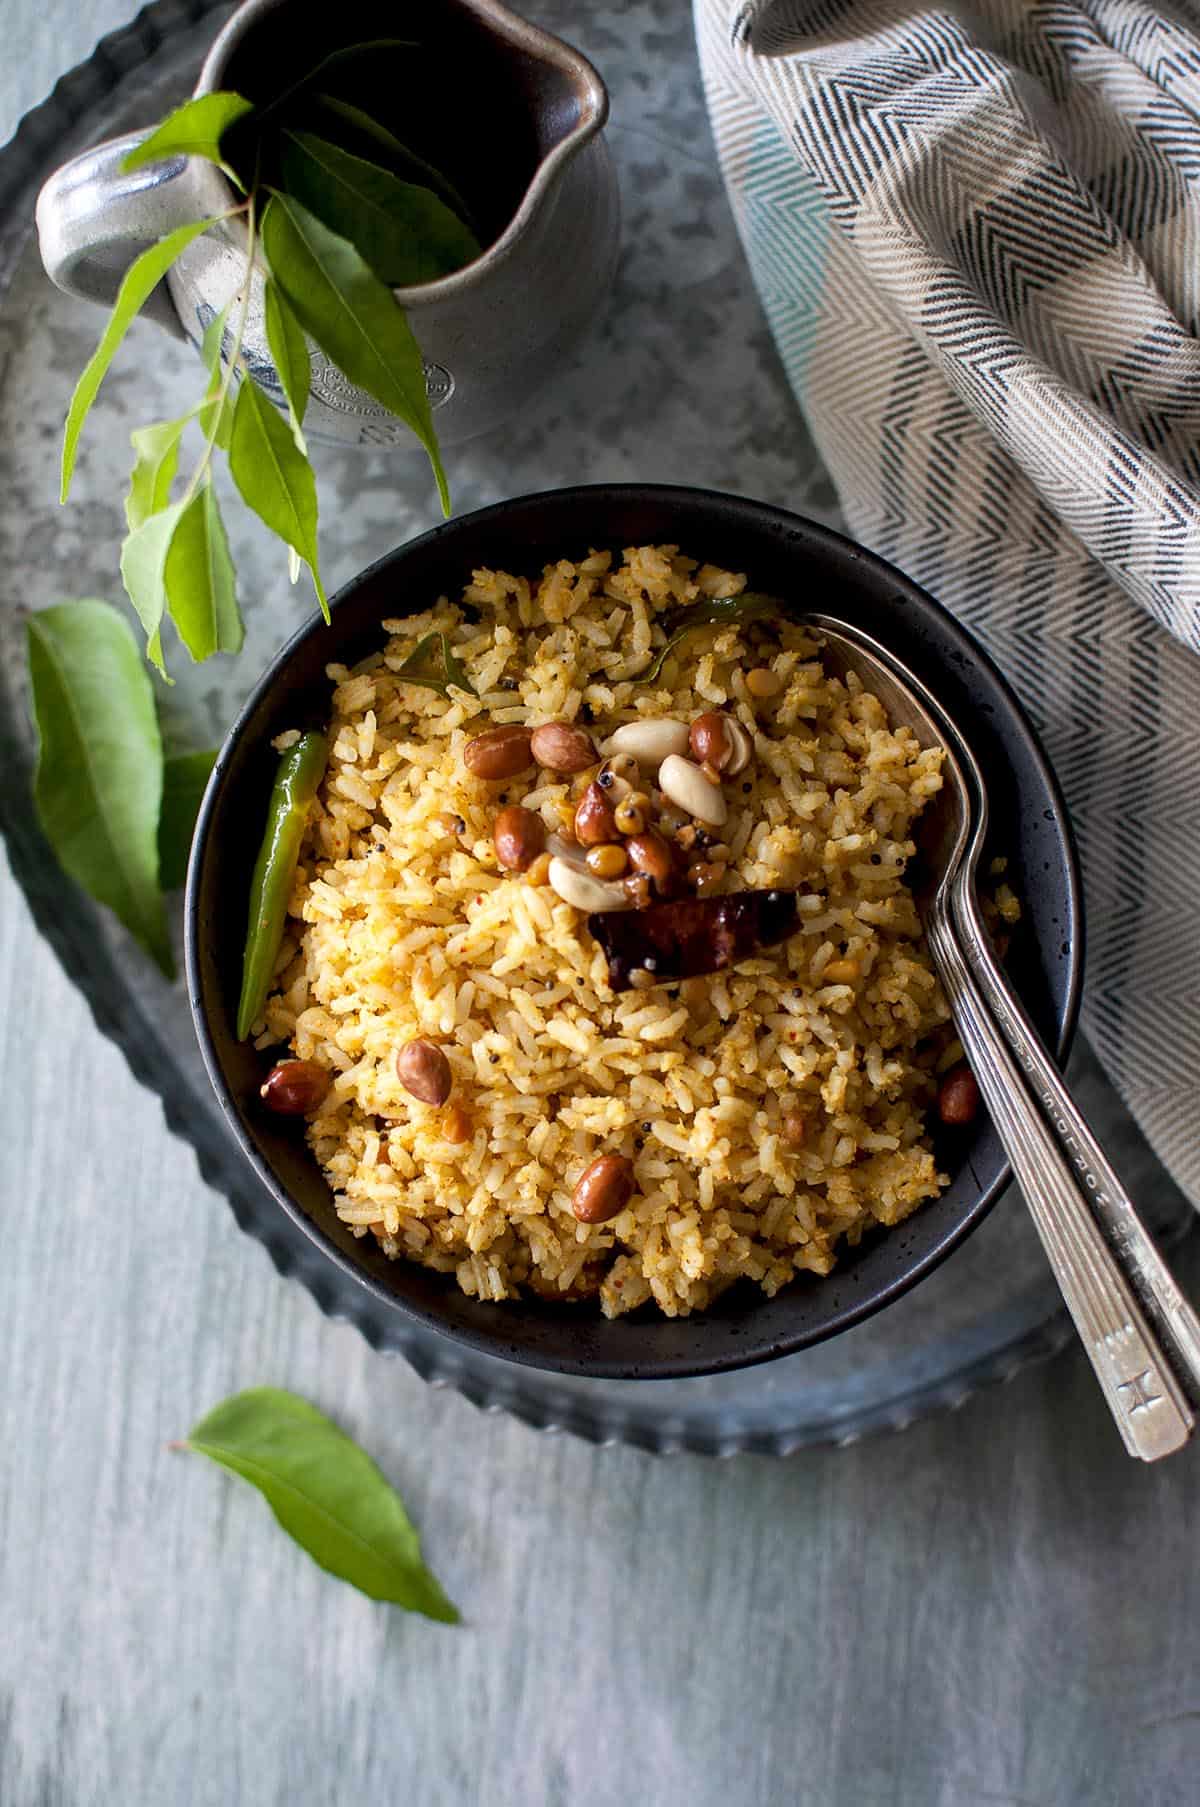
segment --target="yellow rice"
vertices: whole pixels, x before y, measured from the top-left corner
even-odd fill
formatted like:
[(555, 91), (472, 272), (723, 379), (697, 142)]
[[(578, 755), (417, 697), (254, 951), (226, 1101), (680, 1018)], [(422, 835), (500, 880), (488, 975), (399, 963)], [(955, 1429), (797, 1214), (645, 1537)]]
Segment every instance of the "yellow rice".
[[(381, 624), (391, 639), (354, 671), (332, 665), (331, 756), (293, 890), (290, 928), (257, 1043), (282, 1044), (333, 1071), (333, 1087), (306, 1132), (345, 1222), (387, 1251), (454, 1274), (465, 1292), (491, 1300), (596, 1295), (610, 1317), (652, 1300), (668, 1316), (703, 1308), (739, 1277), (773, 1294), (800, 1273), (828, 1274), (840, 1243), (900, 1221), (944, 1186), (923, 1127), (948, 1018), (904, 880), (915, 816), (940, 785), (940, 752), (891, 727), (877, 698), (823, 672), (817, 640), (795, 625), (706, 628), (683, 641), (652, 686), (637, 678), (665, 638), (657, 616), (706, 594), (735, 594), (746, 581), (662, 546), (551, 564), (537, 581), (478, 569), (459, 603), (441, 599), (423, 614)], [(724, 973), (648, 991), (609, 992), (604, 959), (575, 908), (497, 866), (490, 832), (501, 798), (539, 810), (557, 831), (579, 785), (539, 771), (499, 784), (475, 780), (462, 763), (466, 740), (493, 724), (590, 719), (597, 740), (640, 715), (689, 720), (708, 708), (732, 709), (754, 738), (750, 768), (729, 783), (729, 887), (801, 886), (802, 931), (782, 946)], [(436, 1041), (448, 1056), (470, 1139), (445, 1139), (446, 1111), (415, 1102), (395, 1077), (395, 1050), (417, 1035)], [(590, 1227), (572, 1215), (571, 1192), (583, 1168), (606, 1151), (632, 1159), (638, 1188), (618, 1218)], [(444, 629), (479, 695), (443, 697), (394, 675), (419, 638)], [(743, 674), (765, 664), (781, 681), (777, 696), (756, 702)], [(782, 1119), (805, 1115), (803, 1146), (784, 1144)]]

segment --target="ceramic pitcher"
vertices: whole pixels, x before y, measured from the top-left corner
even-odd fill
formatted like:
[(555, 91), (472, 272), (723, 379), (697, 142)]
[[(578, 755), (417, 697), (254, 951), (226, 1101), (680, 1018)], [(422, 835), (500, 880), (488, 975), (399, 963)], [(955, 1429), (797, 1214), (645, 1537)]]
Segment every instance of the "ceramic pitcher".
[[(204, 63), (195, 95), (229, 87), (255, 100), (278, 93), (338, 47), (387, 37), (418, 36), (432, 78), (423, 92), (405, 95), (406, 118), (415, 108), (458, 160), (450, 173), (480, 216), (485, 250), (471, 264), (437, 281), (395, 290), (420, 344), (439, 440), (451, 444), (497, 425), (554, 373), (609, 287), (618, 248), (618, 206), (614, 171), (601, 134), (609, 104), (604, 84), (584, 56), (493, 0), (353, 0), (315, 9), (298, 0), (247, 0), (223, 27)], [(61, 167), (40, 192), (36, 218), (45, 268), (58, 287), (88, 300), (111, 305), (125, 270), (141, 250), (177, 225), (228, 210), (238, 199), (219, 168), (199, 158), (176, 157), (126, 174), (121, 162), (148, 129), (100, 145)], [(245, 228), (237, 218), (215, 226), (186, 249), (146, 304), (145, 314), (198, 345), (206, 326), (240, 289), (245, 263)], [(347, 379), (312, 346), (312, 392), (304, 430), (315, 439), (364, 445), (414, 444), (407, 428)], [(242, 351), (254, 379), (282, 407), (284, 396), (266, 344), (262, 271), (255, 272)]]

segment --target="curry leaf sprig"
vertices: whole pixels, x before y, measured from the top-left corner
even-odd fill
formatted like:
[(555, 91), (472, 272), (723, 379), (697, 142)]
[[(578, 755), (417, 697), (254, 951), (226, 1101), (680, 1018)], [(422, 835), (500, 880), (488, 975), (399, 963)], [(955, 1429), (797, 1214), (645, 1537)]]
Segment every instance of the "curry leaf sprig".
[[(68, 496), (84, 422), (129, 325), (176, 260), (206, 231), (242, 231), (246, 259), (238, 292), (205, 332), (202, 350), (209, 377), (200, 401), (180, 417), (136, 429), (120, 566), (125, 587), (144, 630), (149, 660), (166, 676), (162, 626), (169, 619), (193, 660), (240, 650), (244, 633), (232, 558), (212, 476), (222, 453), (241, 500), (286, 545), (292, 577), (306, 564), (326, 620), (329, 610), (319, 567), (317, 490), (302, 427), (313, 381), (309, 340), (354, 384), (407, 424), (429, 456), (444, 514), (451, 508), (417, 341), (392, 288), (439, 278), (474, 258), (481, 248), (460, 196), (442, 176), (361, 108), (329, 89), (339, 66), (370, 53), (415, 48), (387, 40), (347, 47), (262, 106), (232, 92), (211, 93), (184, 103), (125, 159), (129, 170), (178, 154), (202, 158), (219, 167), (231, 184), (231, 206), (222, 212), (177, 228), (142, 253), (128, 269), (101, 341), (79, 380), (68, 414), (62, 455), (62, 500)], [(258, 385), (244, 353), (256, 264), (264, 271), (263, 304), (267, 342), (287, 412), (286, 420)], [(181, 448), (190, 429), (199, 435), (199, 453), (177, 495)]]

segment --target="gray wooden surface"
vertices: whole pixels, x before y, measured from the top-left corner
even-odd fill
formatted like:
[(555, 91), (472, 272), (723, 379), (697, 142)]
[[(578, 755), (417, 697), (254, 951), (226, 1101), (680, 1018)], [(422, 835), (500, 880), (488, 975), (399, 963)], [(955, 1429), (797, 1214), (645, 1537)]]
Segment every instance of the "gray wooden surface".
[[(1200, 1799), (1200, 1594), (1195, 1450), (1149, 1473), (1123, 1459), (1081, 1357), (1072, 1354), (905, 1436), (781, 1463), (654, 1459), (540, 1436), (436, 1392), (320, 1314), (238, 1230), (41, 945), (7, 871), (0, 874), (0, 1134), (7, 1154), (0, 1300), (0, 1807), (405, 1801), (415, 1807), (797, 1803), (801, 1807), (1097, 1807)], [(450, 1631), (368, 1603), (316, 1571), (281, 1536), (252, 1492), (165, 1445), (226, 1391), (266, 1381), (295, 1387), (362, 1437), (407, 1496), (433, 1562), (468, 1621)], [(5, 0), (0, 138), (98, 34), (128, 16), (125, 0)], [(1185, 1282), (1200, 1291), (1200, 1243), (1180, 1258)]]

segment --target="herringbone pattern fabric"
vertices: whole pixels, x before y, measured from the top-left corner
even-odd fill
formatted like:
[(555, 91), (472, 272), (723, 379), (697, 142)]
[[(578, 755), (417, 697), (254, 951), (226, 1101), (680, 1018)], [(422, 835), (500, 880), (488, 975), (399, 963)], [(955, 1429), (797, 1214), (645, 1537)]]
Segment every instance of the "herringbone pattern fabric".
[(1111, 1075), (1174, 1176), (1200, 1202), (1200, 345), (1200, 7), (1124, 0), (694, 0), (711, 118), (732, 203), (779, 350), (857, 537), (908, 571), (973, 628), (1014, 683), (1040, 728), (1066, 792), (1082, 842), (1090, 943), (1084, 1023)]

